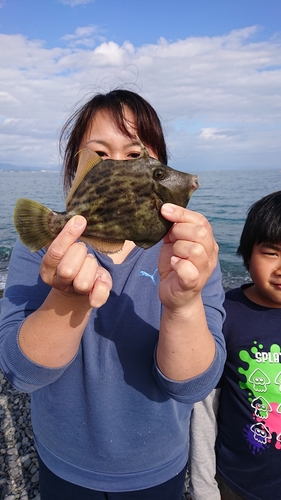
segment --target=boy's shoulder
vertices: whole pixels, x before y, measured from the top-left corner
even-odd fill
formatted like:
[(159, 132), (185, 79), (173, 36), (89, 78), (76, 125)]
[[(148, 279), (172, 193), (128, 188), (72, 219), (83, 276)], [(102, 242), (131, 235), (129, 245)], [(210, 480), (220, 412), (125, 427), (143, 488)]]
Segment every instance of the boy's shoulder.
[(253, 283), (247, 283), (249, 284), (244, 284), (237, 288), (229, 290), (225, 293), (225, 297), (224, 306), (227, 311), (233, 310), (233, 311), (237, 310), (241, 311), (241, 308), (251, 311), (250, 310), (257, 312), (262, 310), (269, 309), (256, 303), (249, 299), (245, 293), (245, 290), (253, 285)]
[(240, 286), (240, 287), (228, 290), (225, 294), (225, 299), (228, 301), (235, 301), (244, 302), (245, 297), (246, 299), (244, 292), (243, 294), (243, 289), (244, 289), (252, 285), (252, 283), (249, 284)]
[(241, 314), (241, 310), (244, 310), (243, 314), (248, 314), (260, 312), (267, 316), (271, 315), (272, 317), (276, 318), (276, 317), (280, 318), (281, 314), (281, 308), (274, 308), (262, 305), (252, 300), (245, 295), (245, 290), (253, 285), (253, 283), (248, 283), (234, 289), (228, 290), (225, 294), (224, 308), (228, 314), (232, 311), (234, 315), (238, 310)]

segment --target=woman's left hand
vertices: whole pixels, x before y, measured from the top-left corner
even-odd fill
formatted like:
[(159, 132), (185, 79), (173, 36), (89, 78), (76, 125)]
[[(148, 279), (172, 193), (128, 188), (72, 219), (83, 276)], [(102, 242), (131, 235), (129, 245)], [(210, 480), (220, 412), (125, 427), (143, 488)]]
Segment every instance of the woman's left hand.
[(211, 225), (203, 215), (172, 204), (163, 204), (161, 211), (162, 215), (167, 219), (175, 223), (165, 238), (159, 256), (158, 269), (160, 276), (159, 297), (164, 307), (162, 314), (156, 355), (158, 367), (163, 374), (172, 380), (187, 380), (204, 372), (211, 364), (215, 355), (215, 344), (214, 339), (208, 327), (204, 306), (201, 294), (202, 289), (211, 275), (216, 265), (218, 257), (218, 246), (214, 238)]
[(209, 222), (202, 214), (194, 212), (172, 204), (164, 204), (161, 209), (161, 213), (166, 219), (175, 223), (165, 238), (160, 254), (158, 268), (161, 281), (159, 291), (160, 299), (164, 306), (173, 311), (180, 309), (188, 304), (199, 294), (211, 275), (216, 265), (218, 257), (218, 245), (214, 238), (212, 228)]

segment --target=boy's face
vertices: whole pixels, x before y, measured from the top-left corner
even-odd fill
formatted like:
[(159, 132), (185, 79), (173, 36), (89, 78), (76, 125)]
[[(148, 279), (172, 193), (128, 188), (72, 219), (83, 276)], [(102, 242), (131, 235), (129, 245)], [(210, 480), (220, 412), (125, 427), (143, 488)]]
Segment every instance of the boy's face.
[(249, 266), (249, 270), (254, 286), (250, 287), (246, 290), (247, 297), (254, 302), (263, 306), (275, 308), (281, 308), (281, 244), (277, 245), (267, 244), (256, 244), (253, 248)]

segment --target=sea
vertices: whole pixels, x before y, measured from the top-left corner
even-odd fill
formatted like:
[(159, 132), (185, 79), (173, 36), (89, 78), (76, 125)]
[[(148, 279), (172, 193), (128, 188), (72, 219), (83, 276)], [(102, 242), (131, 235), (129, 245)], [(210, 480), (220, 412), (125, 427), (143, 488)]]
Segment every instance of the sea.
[[(248, 210), (253, 203), (262, 197), (270, 193), (281, 189), (281, 169), (249, 170), (236, 170), (223, 170), (195, 172), (199, 175), (200, 187), (192, 196), (188, 208), (200, 212), (206, 216), (212, 225), (215, 237), (219, 245), (219, 257), (222, 273), (223, 285), (225, 290), (234, 288), (250, 281), (250, 277), (243, 265), (242, 259), (235, 254)], [(17, 237), (13, 222), (13, 213), (16, 200), (21, 197), (31, 198), (44, 204), (55, 210), (63, 211), (65, 204), (62, 185), (62, 177), (59, 171), (0, 171), (0, 212), (1, 216), (0, 231), (0, 290), (4, 289), (6, 281), (11, 253)]]

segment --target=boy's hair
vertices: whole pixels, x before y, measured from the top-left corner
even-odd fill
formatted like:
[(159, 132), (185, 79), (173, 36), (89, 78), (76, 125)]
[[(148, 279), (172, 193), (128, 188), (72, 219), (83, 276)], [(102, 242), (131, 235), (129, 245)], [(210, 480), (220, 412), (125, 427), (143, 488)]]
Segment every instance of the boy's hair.
[(246, 269), (249, 270), (250, 259), (251, 257), (254, 245), (263, 243), (268, 244), (281, 244), (281, 191), (277, 191), (266, 196), (256, 202), (250, 207), (246, 221), (241, 235), (240, 242), (237, 252), (237, 256), (242, 256)]
[[(145, 146), (149, 146), (156, 153), (157, 157), (162, 163), (167, 164), (167, 151), (161, 123), (157, 114), (150, 104), (139, 95), (131, 91), (123, 89), (116, 89), (105, 94), (97, 94), (72, 114), (63, 127), (60, 136), (60, 151), (64, 150), (64, 160), (63, 164), (64, 174), (64, 187), (66, 192), (70, 187), (76, 172), (78, 161), (76, 154), (80, 148), (81, 142), (93, 118), (98, 111), (103, 110), (109, 113), (118, 130), (125, 135), (132, 138), (132, 134), (128, 131), (126, 122), (123, 112), (125, 106), (132, 112), (135, 119), (136, 127), (136, 133)], [(66, 142), (65, 150), (63, 146)]]

